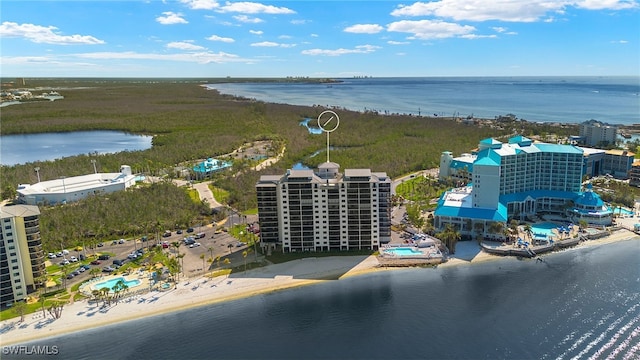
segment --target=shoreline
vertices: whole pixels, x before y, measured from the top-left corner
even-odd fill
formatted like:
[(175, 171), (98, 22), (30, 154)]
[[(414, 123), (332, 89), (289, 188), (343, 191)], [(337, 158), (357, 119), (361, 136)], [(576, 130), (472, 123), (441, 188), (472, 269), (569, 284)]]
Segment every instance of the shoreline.
[[(155, 291), (122, 299), (118, 303), (106, 308), (101, 307), (100, 302), (90, 304), (87, 300), (65, 305), (60, 319), (52, 320), (50, 316), (42, 318), (42, 310), (26, 315), (24, 323), (19, 323), (19, 316), (0, 322), (0, 347), (15, 345), (64, 335), (105, 326), (167, 314), (183, 310), (189, 310), (201, 307), (326, 282), (328, 278), (342, 279), (370, 274), (381, 271), (392, 271), (406, 268), (380, 267), (375, 255), (368, 256), (343, 256), (301, 259), (256, 269), (235, 275), (217, 277), (212, 279), (201, 277), (180, 282), (176, 289), (165, 291)], [(476, 242), (460, 242), (458, 250), (449, 260), (437, 267), (449, 267), (496, 261), (512, 257), (494, 255), (481, 251)], [(619, 230), (606, 237), (588, 241), (562, 251), (609, 244), (617, 242), (637, 240), (638, 235), (627, 230)]]

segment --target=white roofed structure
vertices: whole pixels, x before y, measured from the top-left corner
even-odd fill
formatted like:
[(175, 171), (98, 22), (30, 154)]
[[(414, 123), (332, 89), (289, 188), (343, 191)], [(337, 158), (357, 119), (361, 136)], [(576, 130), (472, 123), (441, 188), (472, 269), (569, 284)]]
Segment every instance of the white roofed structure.
[(35, 184), (20, 184), (17, 189), (18, 195), (18, 202), (29, 205), (46, 204), (55, 204), (71, 202), (80, 200), (92, 195), (107, 193), (123, 190), (135, 184), (135, 176), (131, 174), (130, 166), (122, 165), (119, 173), (99, 173), (70, 177), (64, 177), (53, 180), (39, 182)]

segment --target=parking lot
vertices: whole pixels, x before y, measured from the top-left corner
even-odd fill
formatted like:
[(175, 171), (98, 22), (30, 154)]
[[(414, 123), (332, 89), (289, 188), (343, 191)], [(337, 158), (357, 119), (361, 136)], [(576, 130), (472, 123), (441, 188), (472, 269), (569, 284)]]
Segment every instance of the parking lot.
[[(222, 257), (233, 252), (232, 261), (232, 266), (238, 266), (238, 261), (242, 259), (241, 253), (248, 247), (224, 231), (216, 232), (213, 226), (195, 227), (191, 234), (183, 230), (182, 234), (178, 234), (174, 230), (169, 237), (160, 237), (159, 245), (165, 241), (169, 244), (180, 241), (179, 253), (185, 255), (183, 259), (183, 275), (188, 277), (200, 275), (212, 264), (207, 261), (211, 256), (214, 260), (218, 255)], [(154, 238), (144, 242), (138, 239), (136, 241), (130, 240), (119, 243), (119, 241), (112, 241), (104, 242), (102, 247), (97, 247), (93, 249), (85, 249), (81, 251), (70, 250), (62, 257), (48, 259), (51, 264), (59, 264), (65, 259), (69, 260), (73, 257), (78, 258), (82, 255), (91, 260), (95, 259), (90, 255), (102, 253), (109, 253), (114, 254), (107, 260), (100, 260), (100, 264), (90, 265), (91, 268), (96, 267), (101, 270), (106, 266), (113, 266), (113, 260), (123, 260), (130, 261), (127, 256), (137, 249), (151, 247), (155, 242)], [(85, 281), (91, 278), (88, 270), (66, 281), (69, 288), (74, 284)], [(204, 237), (194, 240), (201, 245), (191, 247), (184, 245), (184, 237), (193, 236), (198, 233), (203, 233)], [(80, 266), (81, 262), (69, 262), (69, 269), (75, 270)], [(172, 254), (176, 254), (176, 249), (171, 245), (163, 250)], [(201, 253), (205, 255), (203, 268), (203, 261), (200, 257)], [(240, 242), (241, 246), (237, 246)]]

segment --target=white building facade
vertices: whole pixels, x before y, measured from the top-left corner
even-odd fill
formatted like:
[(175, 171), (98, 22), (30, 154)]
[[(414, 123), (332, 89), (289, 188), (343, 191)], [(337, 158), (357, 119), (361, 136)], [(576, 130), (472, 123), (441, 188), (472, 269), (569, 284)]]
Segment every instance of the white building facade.
[(327, 162), (320, 165), (315, 173), (313, 170), (290, 170), (283, 176), (262, 176), (256, 186), (262, 246), (281, 247), (283, 252), (349, 250), (377, 250), (382, 243), (390, 242), (391, 180), (384, 172), (373, 172), (369, 169), (345, 169), (344, 174), (339, 173), (339, 164)]
[(19, 203), (31, 205), (43, 204), (47, 204), (51, 205), (77, 201), (92, 195), (110, 193), (123, 190), (136, 184), (136, 176), (132, 175), (131, 168), (126, 165), (122, 165), (119, 173), (98, 173), (39, 182), (35, 184), (20, 184), (17, 190)]
[(40, 212), (37, 206), (24, 205), (0, 206), (0, 305), (4, 308), (16, 301), (25, 300), (28, 294), (36, 289), (37, 278), (46, 274), (45, 257), (40, 236), (39, 223)]

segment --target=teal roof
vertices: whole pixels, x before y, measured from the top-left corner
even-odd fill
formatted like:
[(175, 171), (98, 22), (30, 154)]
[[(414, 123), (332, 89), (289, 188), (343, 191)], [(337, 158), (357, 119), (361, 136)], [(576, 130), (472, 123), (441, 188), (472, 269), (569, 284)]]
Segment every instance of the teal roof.
[(499, 166), (501, 162), (501, 156), (491, 149), (484, 149), (478, 153), (476, 161), (475, 160), (474, 165), (482, 165), (495, 166)]
[(465, 207), (438, 206), (434, 213), (434, 216), (445, 216), (465, 218), (486, 220), (502, 222), (507, 222), (507, 209), (503, 204), (498, 204), (498, 209), (475, 208)]
[(532, 140), (521, 135), (520, 135), (512, 137), (508, 140), (509, 144), (517, 144), (521, 146), (528, 146), (532, 144)]
[(539, 143), (534, 145), (544, 152), (558, 153), (577, 154), (583, 154), (582, 150), (572, 145), (549, 144), (547, 143)]
[(591, 191), (581, 192), (580, 194), (574, 201), (576, 205), (602, 207), (604, 204), (599, 195), (594, 192)]
[(487, 138), (480, 141), (480, 145), (488, 146), (493, 148), (497, 147), (499, 148), (502, 144), (501, 142), (493, 138)]

